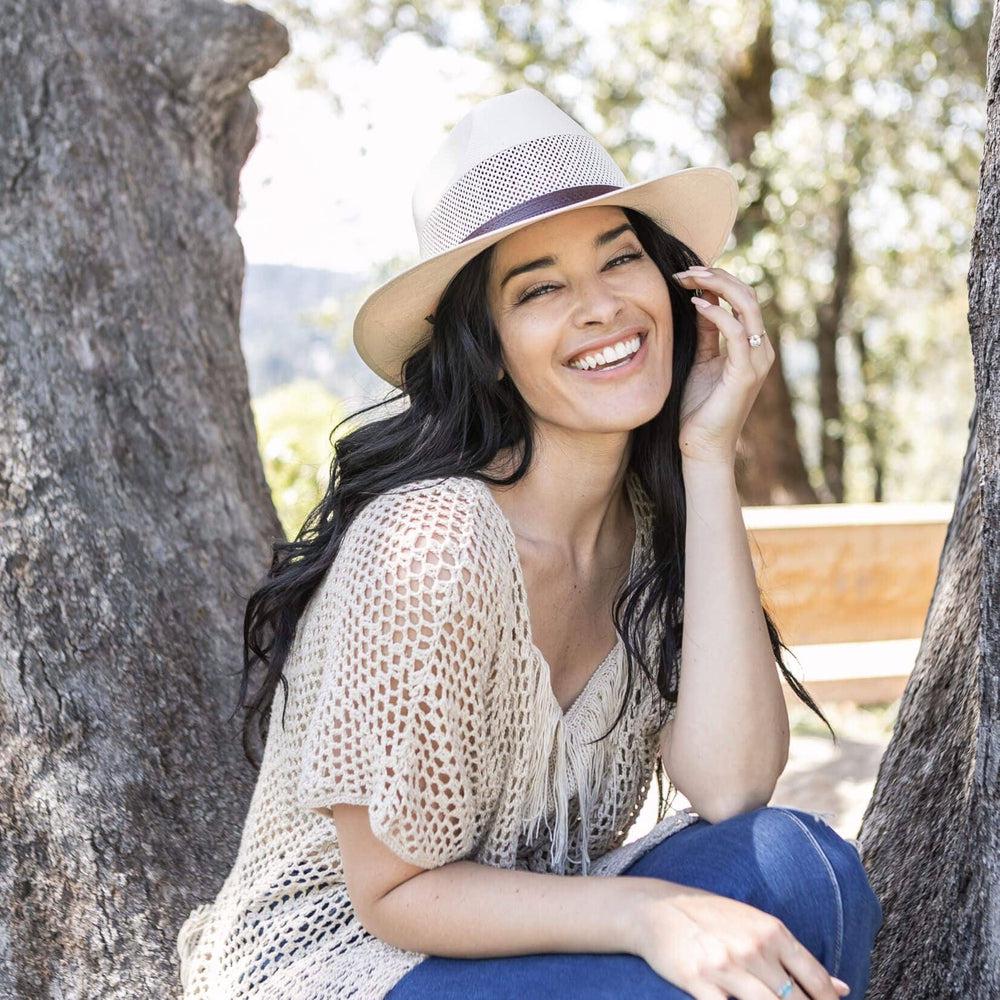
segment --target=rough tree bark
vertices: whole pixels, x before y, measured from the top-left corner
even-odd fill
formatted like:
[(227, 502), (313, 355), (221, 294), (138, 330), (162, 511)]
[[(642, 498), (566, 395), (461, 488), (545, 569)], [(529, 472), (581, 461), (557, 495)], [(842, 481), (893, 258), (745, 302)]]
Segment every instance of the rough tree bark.
[(256, 138), (256, 106), (246, 85), (276, 63), (289, 48), (283, 26), (251, 8), (209, 0), (6, 0), (0, 7), (0, 700), (0, 997), (173, 997), (178, 991), (174, 936), (188, 910), (214, 893), (233, 860), (254, 775), (239, 751), (237, 727), (225, 725), (236, 703), (243, 600), (281, 534), (259, 458), (238, 325), (245, 258), (234, 225), (240, 169)]
[(976, 387), (976, 404), (952, 522), (949, 527), (919, 653), (859, 836), (866, 864), (886, 918), (876, 941), (869, 998), (909, 1000), (990, 1000), (1000, 996), (1000, 446), (1000, 64), (1000, 10), (994, 9), (987, 74), (987, 124), (969, 279), (969, 318)]

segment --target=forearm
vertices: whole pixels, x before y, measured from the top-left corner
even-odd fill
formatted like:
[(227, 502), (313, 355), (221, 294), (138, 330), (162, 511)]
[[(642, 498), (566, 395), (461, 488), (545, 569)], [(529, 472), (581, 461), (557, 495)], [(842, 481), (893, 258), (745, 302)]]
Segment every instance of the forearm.
[(651, 894), (684, 893), (687, 887), (654, 878), (565, 875), (496, 868), (471, 861), (457, 861), (422, 873), (394, 888), (374, 905), (367, 929), (381, 939), (403, 949), (448, 957), (495, 957), (552, 952), (620, 952), (637, 954), (642, 935), (641, 916)]
[(732, 465), (684, 461), (684, 478), (687, 504), (683, 636), (677, 707), (671, 736), (669, 761), (663, 761), (672, 779), (697, 811), (699, 804), (735, 803), (749, 806), (767, 801), (788, 757), (788, 715), (762, 608)]

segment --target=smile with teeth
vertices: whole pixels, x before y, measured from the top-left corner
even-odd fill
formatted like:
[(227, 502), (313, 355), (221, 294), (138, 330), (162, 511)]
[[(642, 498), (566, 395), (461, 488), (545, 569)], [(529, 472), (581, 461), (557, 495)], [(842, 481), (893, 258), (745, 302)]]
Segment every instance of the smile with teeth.
[(580, 357), (568, 362), (568, 366), (581, 370), (602, 369), (622, 366), (628, 362), (641, 346), (642, 338), (639, 334), (616, 343), (600, 351)]

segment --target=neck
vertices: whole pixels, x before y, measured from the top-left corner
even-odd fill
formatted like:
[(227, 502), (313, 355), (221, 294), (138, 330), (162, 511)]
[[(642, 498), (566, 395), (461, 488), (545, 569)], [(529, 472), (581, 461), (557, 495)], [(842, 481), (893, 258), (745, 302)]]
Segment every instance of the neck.
[[(524, 477), (513, 486), (492, 488), (519, 539), (540, 553), (550, 553), (583, 572), (602, 562), (601, 553), (628, 551), (634, 528), (629, 499), (624, 485), (627, 463), (628, 432), (594, 435), (582, 444), (575, 434), (572, 440), (551, 430), (536, 433), (535, 449), (531, 465)], [(502, 454), (487, 470), (493, 476), (506, 476), (515, 468), (520, 455)]]

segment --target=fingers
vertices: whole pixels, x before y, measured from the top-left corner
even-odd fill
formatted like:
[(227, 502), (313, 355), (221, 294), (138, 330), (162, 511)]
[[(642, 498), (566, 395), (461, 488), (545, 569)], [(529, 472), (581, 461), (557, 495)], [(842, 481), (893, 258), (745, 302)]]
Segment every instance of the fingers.
[[(697, 267), (674, 274), (675, 279), (686, 288), (703, 288), (716, 301), (703, 306), (697, 304), (706, 297), (692, 298), (698, 312), (702, 312), (720, 329), (727, 341), (727, 350), (740, 367), (751, 370), (758, 376), (766, 375), (775, 357), (775, 352), (765, 331), (759, 305), (754, 290), (723, 270)], [(748, 337), (755, 334), (761, 336), (762, 341), (756, 348), (750, 347)], [(734, 308), (731, 314), (718, 303), (720, 295)]]
[[(720, 980), (728, 995), (738, 997), (742, 1000), (775, 1000), (781, 986), (791, 977), (779, 966), (775, 965), (761, 977), (745, 970), (734, 970)], [(811, 1000), (793, 981), (793, 990), (785, 995), (785, 1000)]]
[(754, 349), (750, 347), (746, 331), (741, 322), (722, 305), (712, 303), (703, 298), (697, 297), (691, 299), (696, 308), (719, 329), (726, 341), (727, 356), (738, 371), (756, 379), (759, 373), (751, 353), (761, 348)]
[(682, 275), (689, 275), (698, 279), (695, 284), (701, 284), (701, 279), (708, 279), (705, 285), (723, 296), (732, 306), (734, 315), (743, 323), (748, 335), (758, 334), (763, 337), (766, 333), (755, 290), (722, 268), (713, 268), (698, 266), (678, 273), (675, 277)]
[(780, 962), (788, 970), (788, 974), (800, 983), (807, 996), (816, 1000), (839, 1000), (841, 994), (834, 986), (830, 975), (825, 968), (789, 931), (779, 953)]
[(738, 984), (741, 991), (732, 990), (734, 995), (751, 1000), (771, 1000), (778, 995), (783, 985), (791, 980), (792, 990), (781, 994), (787, 1000), (840, 1000), (842, 994), (835, 988), (832, 978), (825, 968), (782, 922), (776, 920), (769, 929), (766, 939), (755, 952), (743, 956), (738, 967), (729, 969), (727, 977), (719, 983), (728, 990)]

